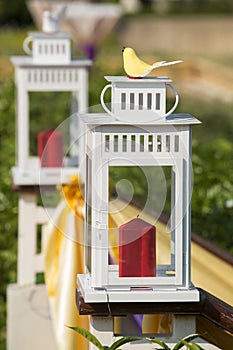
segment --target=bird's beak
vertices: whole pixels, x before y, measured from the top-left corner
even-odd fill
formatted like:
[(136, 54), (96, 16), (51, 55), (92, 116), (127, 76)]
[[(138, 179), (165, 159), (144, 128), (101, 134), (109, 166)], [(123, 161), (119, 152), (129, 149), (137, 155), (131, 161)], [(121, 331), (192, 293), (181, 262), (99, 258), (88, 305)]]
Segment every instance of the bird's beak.
[(125, 48), (123, 45), (122, 50), (123, 53), (125, 49)]

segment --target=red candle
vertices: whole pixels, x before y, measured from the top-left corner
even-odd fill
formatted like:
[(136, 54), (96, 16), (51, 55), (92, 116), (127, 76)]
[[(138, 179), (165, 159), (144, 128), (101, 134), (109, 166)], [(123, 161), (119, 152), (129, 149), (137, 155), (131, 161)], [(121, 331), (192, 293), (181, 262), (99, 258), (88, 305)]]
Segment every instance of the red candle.
[(49, 129), (44, 131), (40, 132), (38, 136), (38, 155), (41, 161), (41, 167), (62, 167), (63, 159), (63, 137), (62, 133), (56, 130)]
[(127, 223), (120, 226), (119, 231), (119, 277), (152, 277), (156, 275), (156, 235), (155, 237), (156, 230), (154, 226), (144, 221), (139, 218), (136, 218)]

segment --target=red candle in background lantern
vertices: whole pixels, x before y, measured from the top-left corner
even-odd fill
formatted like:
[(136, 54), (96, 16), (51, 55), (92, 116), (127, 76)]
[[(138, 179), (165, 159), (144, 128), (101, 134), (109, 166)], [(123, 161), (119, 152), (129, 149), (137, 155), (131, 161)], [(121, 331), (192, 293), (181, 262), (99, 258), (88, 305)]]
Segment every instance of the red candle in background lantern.
[(63, 137), (62, 133), (56, 130), (49, 129), (41, 132), (38, 135), (38, 156), (40, 159), (41, 163), (41, 167), (62, 167), (63, 161), (63, 156), (64, 152), (63, 147)]
[(119, 231), (119, 277), (152, 277), (156, 275), (156, 231), (155, 226), (152, 225), (139, 218), (135, 218), (129, 222), (120, 226)]

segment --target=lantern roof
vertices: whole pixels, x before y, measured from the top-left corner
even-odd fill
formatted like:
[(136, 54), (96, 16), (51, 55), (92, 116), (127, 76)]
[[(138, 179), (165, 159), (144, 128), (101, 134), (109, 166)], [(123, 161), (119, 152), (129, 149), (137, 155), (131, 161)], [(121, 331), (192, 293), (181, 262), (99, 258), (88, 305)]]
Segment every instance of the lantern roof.
[(132, 122), (125, 121), (121, 121), (117, 120), (112, 116), (106, 113), (91, 113), (87, 114), (81, 115), (81, 118), (84, 124), (94, 127), (106, 125), (138, 125), (136, 126), (145, 125), (190, 125), (201, 124), (201, 121), (200, 121), (192, 115), (183, 113), (177, 114), (172, 114), (168, 116), (164, 119), (165, 118), (160, 118), (150, 122), (136, 121), (132, 119)]
[[(10, 59), (13, 65), (21, 67), (34, 67), (34, 66), (38, 67), (40, 66), (44, 67), (47, 65), (40, 63), (42, 64), (34, 62), (32, 57), (24, 55), (25, 56), (11, 56)], [(84, 58), (78, 58), (76, 59), (71, 59), (70, 62), (64, 63), (56, 63), (58, 62), (53, 63), (53, 66), (66, 67), (72, 67), (72, 66), (76, 67), (80, 67), (84, 66), (87, 67), (92, 65), (92, 61), (90, 59)], [(48, 63), (49, 68), (52, 65)]]
[(139, 84), (139, 83), (148, 85), (156, 83), (166, 83), (171, 82), (173, 81), (169, 78), (165, 76), (152, 76), (141, 78), (135, 78), (135, 79), (127, 77), (128, 76), (105, 76), (105, 79), (110, 82), (113, 83), (122, 83)]
[(48, 33), (33, 31), (28, 33), (34, 39), (55, 39), (53, 38), (60, 39), (71, 39), (71, 33), (67, 32), (63, 32), (59, 31), (59, 32)]

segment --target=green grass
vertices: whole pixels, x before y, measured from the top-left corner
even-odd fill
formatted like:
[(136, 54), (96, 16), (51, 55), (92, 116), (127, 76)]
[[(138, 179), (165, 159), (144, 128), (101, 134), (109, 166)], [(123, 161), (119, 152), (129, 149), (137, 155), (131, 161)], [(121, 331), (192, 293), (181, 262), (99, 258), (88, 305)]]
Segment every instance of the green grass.
[(0, 31), (0, 39), (1, 45), (0, 56), (23, 55), (24, 53), (22, 46), (24, 40), (27, 35), (28, 31), (31, 30), (30, 28), (21, 30), (14, 30), (10, 28), (5, 28), (1, 30)]
[(219, 138), (223, 138), (232, 143), (233, 121), (232, 103), (225, 103), (220, 100), (215, 99), (203, 100), (189, 96), (189, 98), (186, 97), (182, 102), (182, 96), (177, 112), (186, 112), (192, 114), (202, 122), (202, 124), (197, 126), (193, 126), (193, 138), (197, 140), (200, 143), (206, 144)]

